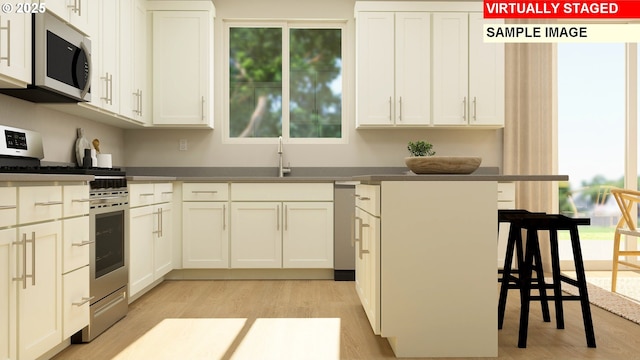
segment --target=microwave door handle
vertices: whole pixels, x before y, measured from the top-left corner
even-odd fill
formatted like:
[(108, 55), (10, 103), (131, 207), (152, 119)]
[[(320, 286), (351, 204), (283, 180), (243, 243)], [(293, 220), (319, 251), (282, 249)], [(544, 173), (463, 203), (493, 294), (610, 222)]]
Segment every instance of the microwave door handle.
[(80, 44), (81, 49), (84, 51), (87, 59), (89, 72), (88, 70), (88, 80), (80, 96), (83, 100), (84, 98), (88, 92), (91, 86), (92, 72), (92, 64), (91, 55), (89, 51), (84, 42), (83, 40)]

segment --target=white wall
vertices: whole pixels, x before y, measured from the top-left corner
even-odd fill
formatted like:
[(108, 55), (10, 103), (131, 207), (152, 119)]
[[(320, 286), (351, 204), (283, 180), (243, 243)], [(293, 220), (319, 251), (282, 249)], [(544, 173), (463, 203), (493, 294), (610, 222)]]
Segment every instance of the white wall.
[(37, 104), (0, 94), (0, 124), (8, 126), (37, 131), (41, 133), (43, 140), (45, 162), (75, 163), (75, 143), (77, 136), (76, 128), (83, 128), (85, 132), (85, 137), (90, 141), (95, 138), (99, 138), (102, 152), (112, 154), (113, 165), (117, 167), (124, 166), (124, 134), (123, 130), (47, 108), (44, 104)]
[[(347, 47), (351, 57), (344, 65), (350, 68), (347, 91), (349, 95), (346, 100), (344, 112), (348, 122), (348, 143), (336, 145), (316, 145), (284, 144), (285, 162), (290, 162), (292, 167), (336, 166), (340, 167), (363, 166), (404, 166), (403, 158), (407, 156), (406, 143), (411, 140), (427, 140), (433, 143), (438, 155), (478, 155), (483, 157), (482, 166), (502, 166), (502, 130), (440, 130), (436, 129), (416, 130), (355, 130), (354, 75), (354, 22), (353, 18), (355, 0), (215, 0), (216, 11), (214, 43), (215, 72), (214, 76), (215, 108), (214, 130), (125, 130), (126, 166), (250, 166), (261, 167), (277, 165), (276, 144), (250, 145), (226, 144), (222, 141), (223, 87), (223, 19), (279, 19), (290, 18), (348, 20)], [(179, 151), (179, 139), (188, 139), (188, 151)]]

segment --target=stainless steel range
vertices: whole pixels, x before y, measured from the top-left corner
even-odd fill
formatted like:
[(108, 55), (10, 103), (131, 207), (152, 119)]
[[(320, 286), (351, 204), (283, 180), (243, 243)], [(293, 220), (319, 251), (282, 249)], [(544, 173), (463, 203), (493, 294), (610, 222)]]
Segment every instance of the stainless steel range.
[(129, 199), (125, 172), (120, 169), (102, 168), (80, 168), (73, 166), (42, 166), (40, 161), (44, 156), (41, 135), (37, 132), (0, 125), (0, 133), (4, 141), (0, 141), (0, 172), (9, 173), (76, 174), (94, 175), (94, 180), (90, 182), (90, 210), (89, 214), (90, 224), (90, 293), (91, 297), (90, 312), (90, 324), (72, 337), (72, 342), (87, 342), (92, 340), (126, 315), (128, 311), (128, 257), (129, 241), (128, 237)]

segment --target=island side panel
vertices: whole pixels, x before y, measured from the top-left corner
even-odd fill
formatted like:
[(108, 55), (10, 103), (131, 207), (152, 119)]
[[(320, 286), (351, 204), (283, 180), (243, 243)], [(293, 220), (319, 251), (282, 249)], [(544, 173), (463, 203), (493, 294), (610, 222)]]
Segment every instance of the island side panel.
[(388, 337), (397, 357), (495, 357), (498, 353), (497, 324), (496, 265), (497, 257), (497, 181), (388, 181), (381, 184), (381, 336)]

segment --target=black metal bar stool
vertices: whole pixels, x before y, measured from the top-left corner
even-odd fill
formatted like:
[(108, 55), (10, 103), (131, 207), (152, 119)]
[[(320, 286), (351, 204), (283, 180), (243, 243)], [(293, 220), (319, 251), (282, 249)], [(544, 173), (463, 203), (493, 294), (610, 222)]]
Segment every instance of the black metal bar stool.
[[(519, 272), (523, 268), (524, 254), (521, 226), (520, 222), (526, 217), (532, 215), (543, 215), (546, 213), (533, 213), (526, 210), (515, 209), (517, 210), (498, 210), (498, 223), (509, 223), (510, 225), (503, 268), (497, 271), (501, 275), (498, 281), (501, 283), (498, 310), (498, 329), (502, 329), (503, 325), (507, 299), (508, 290), (513, 289), (521, 289), (521, 282)], [(536, 273), (536, 278), (531, 280), (531, 288), (539, 289), (539, 296), (532, 296), (530, 300), (540, 300), (541, 304), (543, 320), (550, 323), (550, 316), (546, 289), (551, 289), (553, 284), (545, 284), (540, 248), (535, 248), (533, 252), (533, 262), (531, 267)], [(514, 253), (515, 252), (517, 268), (512, 268)]]
[[(526, 348), (530, 300), (534, 299), (531, 295), (531, 289), (535, 287), (531, 280), (531, 276), (535, 265), (537, 251), (539, 254), (539, 231), (548, 231), (549, 235), (551, 259), (552, 264), (553, 294), (552, 298), (555, 303), (556, 320), (558, 329), (564, 329), (563, 300), (580, 301), (586, 338), (588, 347), (596, 347), (595, 338), (585, 275), (578, 230), (579, 225), (590, 225), (590, 218), (570, 218), (562, 215), (548, 214), (531, 214), (522, 217), (520, 221), (511, 224), (518, 228), (527, 230), (525, 255), (520, 272), (520, 278), (521, 306), (518, 347)], [(560, 261), (557, 230), (569, 230), (570, 238), (573, 254), (576, 274), (576, 279), (570, 278), (560, 273)], [(579, 295), (563, 295), (561, 286), (562, 282), (575, 286), (579, 289)]]

